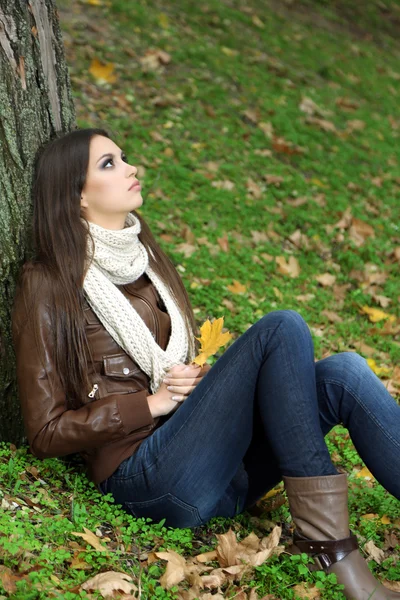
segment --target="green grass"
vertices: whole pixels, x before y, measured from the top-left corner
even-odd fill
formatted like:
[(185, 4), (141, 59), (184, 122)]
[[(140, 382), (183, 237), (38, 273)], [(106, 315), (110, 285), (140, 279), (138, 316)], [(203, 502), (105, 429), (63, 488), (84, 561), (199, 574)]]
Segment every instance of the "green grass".
[[(140, 165), (145, 201), (142, 212), (154, 231), (162, 245), (175, 262), (190, 293), (197, 320), (224, 315), (226, 325), (236, 338), (267, 311), (289, 307), (303, 314), (313, 331), (317, 359), (330, 353), (356, 349), (361, 341), (374, 349), (370, 357), (392, 370), (400, 361), (399, 334), (383, 335), (383, 322), (375, 324), (358, 311), (360, 306), (379, 307), (374, 295), (385, 295), (391, 302), (385, 311), (398, 318), (398, 264), (391, 253), (399, 244), (399, 165), (398, 161), (400, 76), (399, 2), (371, 2), (362, 10), (346, 0), (293, 3), (217, 1), (203, 3), (112, 0), (99, 6), (59, 0), (59, 7), (80, 126), (106, 125), (135, 165)], [(264, 536), (263, 521), (246, 513), (233, 521), (218, 519), (198, 530), (175, 530), (128, 516), (84, 478), (79, 460), (35, 460), (26, 450), (3, 446), (0, 457), (0, 499), (4, 500), (0, 520), (0, 560), (15, 574), (17, 591), (1, 594), (17, 600), (86, 597), (79, 584), (102, 570), (122, 570), (142, 580), (142, 598), (176, 598), (176, 591), (165, 592), (157, 583), (165, 567), (161, 561), (140, 567), (139, 556), (154, 549), (173, 548), (187, 556), (215, 547), (215, 535), (233, 527), (240, 538), (253, 530)], [(362, 464), (344, 429), (338, 427), (327, 440), (335, 462), (349, 473), (351, 524), (362, 544), (371, 539), (381, 548), (390, 533), (399, 533), (400, 505), (376, 483), (356, 477)], [(259, 567), (241, 583), (286, 600), (294, 598), (293, 585), (304, 580), (319, 585), (323, 600), (344, 598), (332, 579), (308, 571), (301, 557), (293, 559), (283, 554)], [(375, 234), (358, 247), (346, 230), (335, 227), (349, 206), (353, 216), (371, 225)], [(372, 567), (382, 579), (400, 580), (399, 545), (387, 551), (387, 560)], [(116, 83), (100, 85), (88, 71), (93, 58), (115, 64)], [(71, 533), (85, 528), (101, 532), (109, 553), (97, 552)], [(171, 56), (170, 63), (147, 73), (141, 60), (149, 50), (162, 50)], [(294, 279), (279, 273), (275, 258), (295, 256), (302, 270)], [(335, 131), (325, 131), (298, 108), (305, 97), (317, 104), (315, 117), (335, 125)], [(287, 505), (280, 503), (265, 517), (284, 524), (284, 541), (288, 541), (290, 520)], [(326, 271), (336, 276), (337, 286), (349, 285), (338, 299), (332, 287), (322, 288), (315, 278)], [(187, 258), (177, 247), (192, 235), (195, 252)], [(386, 273), (386, 280), (378, 285), (370, 285), (366, 272)], [(226, 288), (235, 280), (247, 286), (245, 294), (235, 295)], [(343, 321), (332, 324), (321, 311), (336, 311)], [(289, 238), (297, 229), (306, 237), (299, 248)], [(267, 185), (266, 174), (283, 177), (279, 186)], [(285, 139), (286, 147), (267, 135), (263, 123), (271, 126), (274, 137)], [(230, 252), (223, 252), (217, 239), (227, 236)], [(258, 186), (257, 198), (246, 188), (249, 178)], [(217, 187), (225, 180), (233, 183), (231, 191)], [(240, 589), (236, 584), (224, 592), (228, 598)], [(307, 199), (301, 207), (292, 206), (295, 198)], [(253, 232), (268, 233), (256, 243)], [(87, 568), (72, 568), (78, 558)], [(297, 297), (311, 294), (306, 302)]]

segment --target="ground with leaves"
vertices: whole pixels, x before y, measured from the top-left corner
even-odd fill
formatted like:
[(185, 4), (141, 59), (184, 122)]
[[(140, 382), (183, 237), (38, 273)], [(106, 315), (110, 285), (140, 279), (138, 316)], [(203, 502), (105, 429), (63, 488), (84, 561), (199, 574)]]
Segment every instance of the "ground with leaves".
[[(77, 2), (60, 0), (59, 7), (80, 126), (106, 125), (138, 169), (144, 188), (144, 215), (179, 270), (189, 291), (199, 325), (208, 317), (223, 317), (234, 338), (265, 313), (279, 308), (294, 308), (306, 318), (313, 334), (317, 360), (337, 351), (358, 350), (397, 399), (400, 391), (400, 326), (398, 273), (400, 261), (399, 204), (400, 181), (398, 160), (400, 77), (400, 2), (371, 0), (365, 7), (348, 1), (221, 1), (93, 0)], [(291, 534), (291, 523), (282, 488), (273, 491), (252, 514), (242, 514), (234, 520), (216, 519), (198, 530), (175, 530), (130, 517), (85, 479), (79, 459), (38, 461), (24, 448), (0, 447), (0, 598), (29, 599), (119, 597), (202, 599), (310, 598), (343, 599), (334, 577), (308, 570), (304, 556), (291, 557), (283, 551)], [(327, 439), (335, 465), (349, 472), (351, 525), (374, 572), (395, 589), (400, 588), (400, 504), (380, 487), (359, 459), (345, 430), (337, 428)]]

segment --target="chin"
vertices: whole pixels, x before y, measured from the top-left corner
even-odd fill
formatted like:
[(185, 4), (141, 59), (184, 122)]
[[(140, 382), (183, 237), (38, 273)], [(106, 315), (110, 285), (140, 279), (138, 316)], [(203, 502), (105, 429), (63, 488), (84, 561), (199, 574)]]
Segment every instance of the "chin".
[(139, 193), (136, 199), (135, 197), (135, 203), (133, 208), (131, 209), (134, 210), (137, 208), (138, 208), (143, 205), (144, 201), (142, 195), (140, 194)]

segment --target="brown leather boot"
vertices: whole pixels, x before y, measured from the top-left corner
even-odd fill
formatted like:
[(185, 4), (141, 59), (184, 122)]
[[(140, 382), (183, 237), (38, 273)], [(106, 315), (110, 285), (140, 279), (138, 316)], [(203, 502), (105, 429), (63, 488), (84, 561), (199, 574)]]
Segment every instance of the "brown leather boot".
[(337, 574), (338, 583), (343, 584), (345, 597), (352, 600), (379, 600), (400, 599), (400, 594), (387, 589), (375, 579), (358, 550), (357, 538), (349, 531), (347, 477), (344, 473), (337, 475), (305, 478), (287, 477), (283, 478), (289, 501), (290, 510), (295, 526), (294, 542), (291, 551), (295, 553), (305, 552), (313, 557), (318, 569)]

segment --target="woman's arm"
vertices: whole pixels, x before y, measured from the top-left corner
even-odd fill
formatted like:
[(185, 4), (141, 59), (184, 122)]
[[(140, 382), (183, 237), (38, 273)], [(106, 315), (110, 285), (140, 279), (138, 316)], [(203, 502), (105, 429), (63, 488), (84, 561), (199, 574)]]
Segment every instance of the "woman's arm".
[[(136, 430), (154, 423), (147, 399), (147, 391), (109, 396), (92, 402), (76, 410), (68, 410), (66, 396), (55, 368), (54, 356), (49, 315), (46, 305), (46, 296), (38, 299), (37, 310), (28, 313), (23, 281), (15, 299), (13, 318), (13, 336), (17, 362), (17, 375), (20, 399), (26, 432), (32, 452), (40, 458), (61, 456), (98, 447), (113, 441), (127, 436)], [(37, 319), (35, 328), (33, 319)]]

